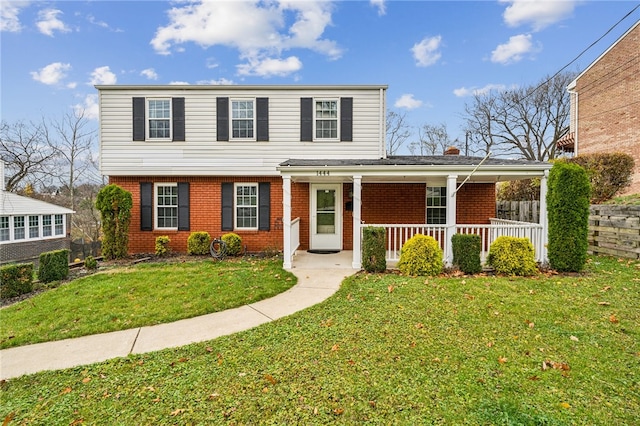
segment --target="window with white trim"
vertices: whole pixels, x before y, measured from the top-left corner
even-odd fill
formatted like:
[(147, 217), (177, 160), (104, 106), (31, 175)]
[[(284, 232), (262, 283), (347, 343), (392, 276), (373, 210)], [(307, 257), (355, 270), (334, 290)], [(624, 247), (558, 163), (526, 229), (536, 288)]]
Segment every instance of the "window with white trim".
[(254, 100), (231, 100), (231, 139), (254, 139), (255, 119)]
[(150, 139), (171, 139), (171, 99), (148, 99), (148, 134)]
[(29, 225), (29, 238), (39, 238), (39, 216), (35, 215), (31, 215), (28, 217)]
[(446, 224), (446, 187), (427, 187), (426, 192), (426, 224)]
[(18, 240), (25, 239), (26, 235), (25, 234), (25, 217), (23, 216), (15, 216), (14, 219), (14, 240)]
[(0, 241), (9, 241), (10, 239), (10, 228), (9, 217), (7, 216), (4, 216), (0, 217)]
[(45, 215), (41, 218), (43, 219), (43, 237), (48, 237), (52, 236), (52, 230), (53, 232), (52, 223), (52, 216), (50, 215)]
[(178, 229), (178, 188), (177, 183), (171, 183), (169, 184), (164, 183), (155, 185), (156, 222), (155, 227), (158, 229)]
[(315, 118), (314, 122), (315, 128), (315, 139), (329, 139), (338, 140), (338, 100), (315, 100)]
[(258, 184), (235, 183), (235, 206), (236, 217), (235, 229), (258, 229)]
[(63, 220), (64, 216), (61, 214), (56, 214), (55, 217), (55, 228), (54, 226), (55, 235), (64, 235), (64, 225)]

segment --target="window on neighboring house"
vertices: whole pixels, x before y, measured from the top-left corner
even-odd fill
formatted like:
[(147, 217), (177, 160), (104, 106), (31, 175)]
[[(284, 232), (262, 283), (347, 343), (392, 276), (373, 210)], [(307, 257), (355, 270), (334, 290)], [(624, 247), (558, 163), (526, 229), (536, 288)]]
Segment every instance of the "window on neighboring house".
[(338, 139), (338, 100), (317, 100), (315, 103), (315, 139)]
[(149, 138), (154, 139), (169, 139), (171, 136), (171, 101), (168, 99), (148, 99), (148, 120)]
[(446, 224), (446, 187), (427, 187), (426, 204), (426, 224)]
[(235, 227), (238, 229), (258, 229), (258, 184), (236, 184), (235, 187), (235, 200), (236, 222)]
[(0, 241), (9, 241), (10, 239), (10, 228), (9, 217), (7, 216), (4, 216), (0, 217)]
[(25, 238), (25, 217), (21, 216), (15, 216), (14, 219), (14, 240), (26, 239)]
[(52, 216), (50, 215), (44, 215), (43, 218), (43, 237), (48, 237), (52, 236)]
[(62, 214), (59, 214), (55, 215), (55, 225), (54, 229), (55, 235), (64, 235), (64, 225), (63, 223), (64, 217)]
[(171, 184), (156, 184), (156, 228), (161, 229), (178, 229), (178, 188), (177, 184), (173, 183)]
[(231, 100), (231, 123), (232, 139), (253, 139), (254, 137), (255, 120), (254, 107), (254, 100)]
[(39, 238), (39, 216), (35, 215), (30, 215), (28, 221), (29, 219), (29, 238)]

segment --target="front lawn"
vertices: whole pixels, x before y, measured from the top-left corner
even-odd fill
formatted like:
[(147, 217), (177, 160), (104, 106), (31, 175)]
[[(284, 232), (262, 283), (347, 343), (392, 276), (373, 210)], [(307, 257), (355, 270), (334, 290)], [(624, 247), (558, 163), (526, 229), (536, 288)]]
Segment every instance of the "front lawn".
[(640, 405), (640, 263), (599, 257), (590, 260), (587, 273), (574, 276), (549, 275), (532, 279), (492, 277), (411, 278), (393, 274), (376, 275), (360, 274), (346, 279), (339, 291), (327, 301), (298, 313), (251, 330), (208, 342), (56, 372), (45, 372), (4, 382), (1, 386), (2, 416), (11, 416), (17, 424), (163, 424), (358, 424), (625, 425), (637, 424)]
[(293, 286), (297, 281), (294, 275), (283, 270), (279, 260), (230, 260), (223, 262), (209, 260), (185, 262), (141, 264), (129, 267), (112, 269), (77, 280), (0, 310), (0, 348), (5, 348), (169, 322), (233, 308), (255, 302), (278, 294)]

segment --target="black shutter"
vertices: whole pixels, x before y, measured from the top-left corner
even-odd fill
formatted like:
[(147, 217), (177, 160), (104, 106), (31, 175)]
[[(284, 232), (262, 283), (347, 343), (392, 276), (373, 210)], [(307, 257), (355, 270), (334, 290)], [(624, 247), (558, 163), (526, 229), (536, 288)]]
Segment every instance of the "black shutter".
[(313, 98), (301, 98), (300, 107), (301, 114), (300, 129), (300, 137), (301, 141), (313, 141)]
[(180, 182), (177, 184), (178, 194), (178, 231), (190, 231), (190, 201), (189, 182)]
[(217, 129), (217, 141), (229, 141), (229, 98), (225, 97), (219, 97), (216, 99)]
[(178, 98), (172, 98), (172, 117), (173, 137), (173, 141), (185, 141), (185, 98), (180, 97)]
[(348, 97), (346, 98), (341, 98), (340, 103), (340, 141), (353, 141), (353, 98)]
[(222, 207), (222, 220), (221, 222), (223, 231), (231, 231), (234, 229), (233, 224), (234, 184), (232, 182), (223, 182), (221, 187), (222, 197), (221, 203)]
[(145, 98), (141, 97), (133, 97), (133, 141), (145, 141)]
[(269, 139), (269, 98), (257, 98), (256, 101), (257, 132), (257, 141), (268, 141)]
[(259, 209), (258, 228), (259, 230), (270, 231), (270, 182), (262, 182), (258, 184)]
[(140, 196), (141, 220), (140, 231), (153, 231), (153, 183), (149, 182), (140, 182)]

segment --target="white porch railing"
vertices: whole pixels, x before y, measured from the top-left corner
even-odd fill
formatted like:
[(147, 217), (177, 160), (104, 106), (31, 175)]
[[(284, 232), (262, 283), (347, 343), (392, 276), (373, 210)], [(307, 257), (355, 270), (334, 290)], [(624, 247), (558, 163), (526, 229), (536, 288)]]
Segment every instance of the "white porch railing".
[(298, 217), (291, 221), (291, 251), (292, 255), (294, 254), (300, 245), (300, 218)]
[[(507, 220), (491, 219), (491, 224), (461, 224), (455, 225), (455, 233), (479, 235), (481, 240), (481, 259), (484, 264), (488, 254), (490, 246), (499, 236), (528, 237), (534, 248), (537, 261), (542, 261), (543, 251), (542, 225), (525, 222), (520, 222)], [(367, 224), (360, 227), (363, 228), (367, 226), (382, 227), (386, 229), (386, 261), (391, 262), (399, 261), (401, 248), (406, 241), (417, 234), (421, 234), (431, 236), (438, 241), (445, 255), (449, 252), (450, 241), (446, 238), (448, 226), (444, 225), (393, 224)]]

